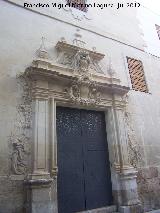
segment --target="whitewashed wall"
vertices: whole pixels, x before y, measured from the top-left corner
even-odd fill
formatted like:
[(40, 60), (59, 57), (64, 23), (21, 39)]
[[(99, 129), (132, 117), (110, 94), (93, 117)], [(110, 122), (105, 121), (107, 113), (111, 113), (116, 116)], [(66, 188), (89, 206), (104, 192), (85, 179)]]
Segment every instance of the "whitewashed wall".
[(140, 28), (141, 28), (143, 32), (142, 36), (146, 44), (145, 51), (156, 56), (160, 57), (160, 40), (157, 33), (155, 25), (156, 24), (160, 26), (160, 14), (154, 12), (148, 8), (144, 7), (140, 7), (138, 10), (137, 17), (139, 19), (140, 23)]

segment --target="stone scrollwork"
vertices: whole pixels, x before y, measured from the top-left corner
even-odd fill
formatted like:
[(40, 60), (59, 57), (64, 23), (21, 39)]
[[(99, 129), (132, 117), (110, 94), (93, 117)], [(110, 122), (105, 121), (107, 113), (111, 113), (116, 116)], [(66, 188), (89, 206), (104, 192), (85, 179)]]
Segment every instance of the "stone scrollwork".
[(129, 113), (129, 112), (126, 111), (125, 115), (126, 117), (126, 121), (128, 133), (128, 138), (129, 152), (129, 156), (131, 165), (135, 168), (137, 168), (140, 162), (143, 163), (142, 150), (140, 150), (140, 147), (138, 142), (137, 144), (137, 140), (135, 136), (135, 133), (132, 127), (131, 116)]
[(88, 81), (77, 80), (77, 81), (72, 82), (70, 86), (67, 88), (65, 90), (66, 93), (68, 98), (74, 103), (80, 104), (83, 105), (92, 105), (92, 104), (96, 105), (100, 104), (101, 98), (101, 94), (98, 89), (98, 88), (94, 82)]

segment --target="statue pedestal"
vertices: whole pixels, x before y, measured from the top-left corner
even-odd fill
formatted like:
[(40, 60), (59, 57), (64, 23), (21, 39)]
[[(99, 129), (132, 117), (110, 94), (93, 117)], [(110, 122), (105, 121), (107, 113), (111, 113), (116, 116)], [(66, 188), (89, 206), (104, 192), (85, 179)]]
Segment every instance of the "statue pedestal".
[(27, 205), (26, 212), (31, 213), (45, 213), (45, 212), (49, 213), (53, 213), (53, 204), (51, 196), (51, 187), (53, 179), (50, 178), (49, 174), (41, 174), (43, 175), (37, 174), (31, 174), (33, 175), (29, 175), (27, 181), (26, 179), (25, 183), (27, 187)]

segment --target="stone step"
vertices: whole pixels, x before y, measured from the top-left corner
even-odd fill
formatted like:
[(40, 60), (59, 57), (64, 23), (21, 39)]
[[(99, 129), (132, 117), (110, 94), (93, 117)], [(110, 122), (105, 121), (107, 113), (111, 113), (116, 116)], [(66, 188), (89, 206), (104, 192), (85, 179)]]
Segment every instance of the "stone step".
[(117, 213), (117, 207), (113, 205), (114, 206), (110, 206), (96, 209), (89, 210), (80, 212), (77, 213)]

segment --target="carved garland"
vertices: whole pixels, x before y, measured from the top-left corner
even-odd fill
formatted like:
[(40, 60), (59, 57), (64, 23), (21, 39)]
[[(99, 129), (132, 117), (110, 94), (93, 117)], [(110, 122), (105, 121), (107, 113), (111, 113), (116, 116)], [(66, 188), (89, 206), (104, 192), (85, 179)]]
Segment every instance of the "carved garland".
[(18, 80), (18, 84), (23, 92), (22, 93), (22, 97), (20, 102), (17, 107), (17, 117), (15, 122), (14, 129), (11, 134), (10, 139), (10, 145), (12, 145), (11, 150), (11, 170), (13, 174), (20, 175), (24, 174), (27, 172), (27, 168), (30, 152), (30, 140), (31, 120), (31, 100), (30, 87), (28, 79), (24, 76), (20, 76), (16, 79)]
[(129, 152), (130, 162), (133, 167), (137, 168), (140, 162), (143, 163), (144, 160), (143, 159), (139, 144), (138, 144), (136, 139), (134, 130), (131, 125), (131, 117), (130, 119), (131, 115), (129, 114), (130, 113), (126, 111), (125, 116), (126, 114), (126, 120), (128, 131), (128, 136), (129, 148)]
[[(95, 83), (94, 82), (90, 82), (89, 85), (86, 86), (85, 84), (86, 82), (84, 81), (83, 83), (78, 80), (73, 82), (72, 82), (70, 87), (65, 89), (66, 95), (71, 101), (71, 102), (76, 103), (83, 105), (95, 105), (99, 104), (101, 99), (101, 95)], [(87, 92), (86, 93), (86, 97), (82, 97), (82, 87), (86, 87)]]

